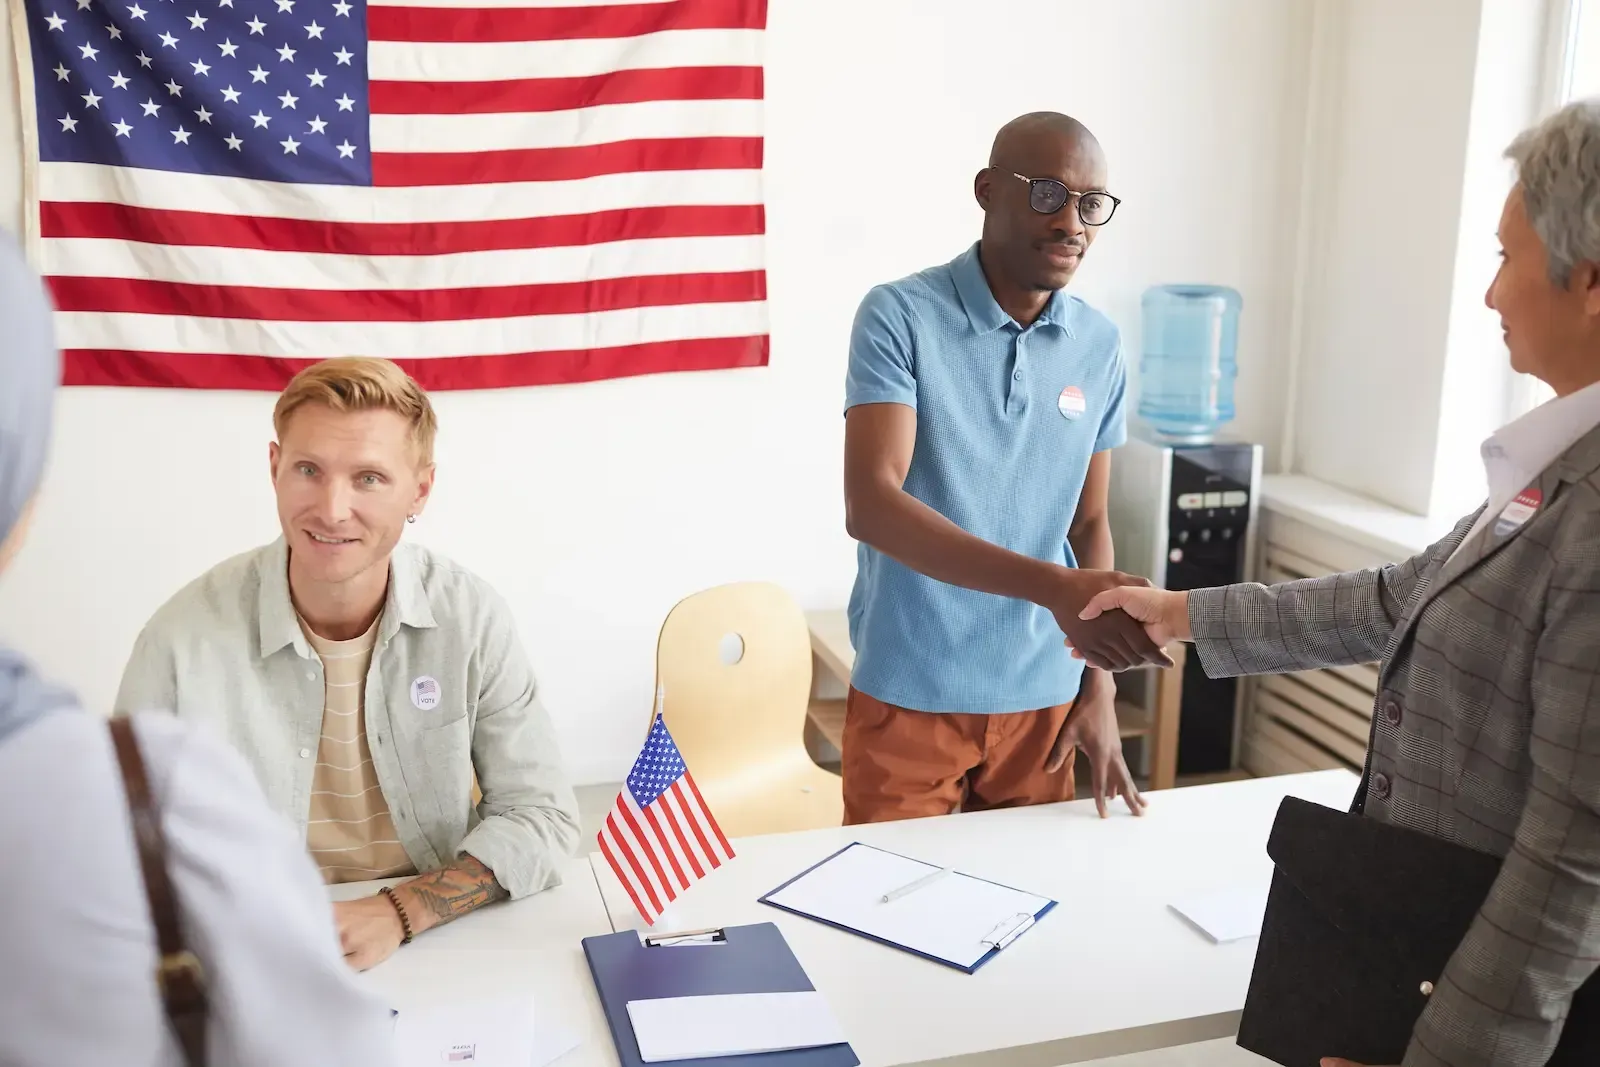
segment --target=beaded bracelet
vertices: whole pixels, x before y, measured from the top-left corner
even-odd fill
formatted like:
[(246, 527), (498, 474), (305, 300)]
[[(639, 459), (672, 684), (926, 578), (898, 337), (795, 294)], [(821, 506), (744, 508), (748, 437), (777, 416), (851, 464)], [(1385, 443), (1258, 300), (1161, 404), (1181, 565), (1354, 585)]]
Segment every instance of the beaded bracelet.
[(382, 887), (379, 892), (386, 897), (395, 909), (401, 922), (403, 932), (402, 945), (410, 944), (413, 939), (413, 929), (408, 914), (391, 887)]

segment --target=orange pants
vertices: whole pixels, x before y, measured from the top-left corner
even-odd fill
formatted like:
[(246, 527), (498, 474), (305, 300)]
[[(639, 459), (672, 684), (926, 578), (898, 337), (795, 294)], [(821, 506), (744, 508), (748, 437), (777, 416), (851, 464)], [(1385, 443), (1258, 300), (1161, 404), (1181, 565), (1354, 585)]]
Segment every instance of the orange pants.
[(985, 809), (1059, 802), (1074, 799), (1072, 753), (1057, 772), (1047, 773), (1043, 767), (1072, 705), (1006, 714), (927, 713), (890, 705), (851, 688), (847, 696), (847, 711), (842, 742), (844, 821), (846, 825), (925, 817)]

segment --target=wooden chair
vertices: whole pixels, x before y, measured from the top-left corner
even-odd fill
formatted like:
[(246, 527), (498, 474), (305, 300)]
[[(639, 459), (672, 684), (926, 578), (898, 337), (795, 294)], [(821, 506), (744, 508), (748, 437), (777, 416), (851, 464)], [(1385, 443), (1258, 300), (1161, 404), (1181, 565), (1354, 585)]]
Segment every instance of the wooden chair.
[(693, 594), (676, 605), (665, 619), (658, 640), (657, 678), (665, 690), (665, 720), (700, 790), (725, 833), (732, 837), (841, 825), (843, 811), (840, 779), (815, 765), (803, 742), (811, 680), (811, 647), (805, 616), (785, 590), (773, 584), (753, 582), (724, 585)]

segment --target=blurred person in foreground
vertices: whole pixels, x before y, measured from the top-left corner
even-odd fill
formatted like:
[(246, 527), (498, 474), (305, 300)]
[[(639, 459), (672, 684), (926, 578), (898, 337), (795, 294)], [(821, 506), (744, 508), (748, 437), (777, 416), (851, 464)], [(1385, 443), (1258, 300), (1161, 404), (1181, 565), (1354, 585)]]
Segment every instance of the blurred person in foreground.
[[(8, 977), (0, 1001), (0, 1064), (87, 1067), (166, 1067), (184, 1062), (178, 1040), (164, 1014), (157, 978), (157, 940), (136, 854), (129, 808), (106, 720), (81, 708), (71, 693), (44, 680), (22, 655), (0, 643), (0, 850), (12, 875), (0, 883), (0, 970)], [(210, 1006), (205, 1045), (209, 1064), (375, 1066), (391, 1062), (389, 1011), (360, 990), (342, 957), (324, 886), (294, 829), (271, 812), (246, 765), (229, 747), (192, 726), (165, 715), (140, 715), (132, 723), (167, 846), (168, 868), (184, 938), (203, 968)], [(59, 364), (45, 291), (13, 243), (0, 234), (0, 318), (9, 333), (0, 361), (0, 572), (15, 558), (45, 461)]]
[[(1268, 586), (1248, 584), (1185, 593), (1131, 588), (1110, 590), (1089, 603), (1085, 617), (1118, 607), (1145, 623), (1153, 640), (1190, 639), (1212, 677), (1285, 672), (1382, 660), (1380, 686), (1356, 812), (1504, 859), (1492, 889), (1438, 981), (1403, 1057), (1403, 1067), (1543, 1067), (1557, 1045), (1572, 997), (1600, 964), (1600, 530), (1600, 103), (1579, 101), (1519, 136), (1506, 151), (1518, 174), (1500, 219), (1501, 265), (1485, 300), (1499, 314), (1513, 369), (1547, 382), (1557, 397), (1493, 434), (1481, 448), (1490, 492), (1488, 502), (1421, 555), (1388, 567)], [(1331, 1056), (1324, 1067), (1352, 1067)]]

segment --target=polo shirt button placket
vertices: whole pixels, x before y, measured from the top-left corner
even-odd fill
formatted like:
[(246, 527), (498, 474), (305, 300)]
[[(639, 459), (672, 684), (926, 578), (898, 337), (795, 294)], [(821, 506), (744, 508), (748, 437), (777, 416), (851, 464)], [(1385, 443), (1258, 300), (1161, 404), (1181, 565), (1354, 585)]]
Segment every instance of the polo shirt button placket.
[(1016, 338), (1013, 371), (1005, 405), (1007, 413), (1017, 413), (1025, 406), (1026, 396), (1023, 384), (1023, 362), (1025, 354), (1025, 337), (1020, 333)]

